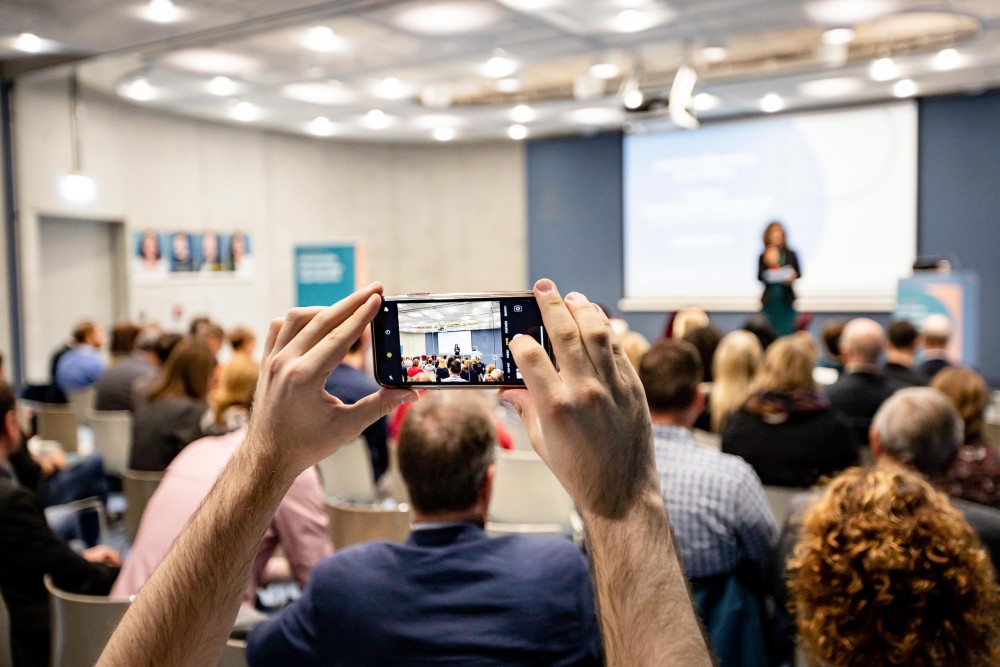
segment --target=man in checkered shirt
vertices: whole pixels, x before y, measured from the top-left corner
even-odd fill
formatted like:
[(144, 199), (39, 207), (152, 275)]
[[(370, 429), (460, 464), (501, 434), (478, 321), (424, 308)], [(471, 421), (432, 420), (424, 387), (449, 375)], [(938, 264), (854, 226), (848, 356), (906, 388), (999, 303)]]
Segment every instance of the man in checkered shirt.
[(664, 498), (685, 572), (690, 581), (732, 572), (742, 566), (750, 566), (761, 575), (767, 572), (776, 541), (775, 521), (761, 483), (752, 468), (741, 458), (723, 453), (694, 441), (691, 428), (704, 407), (705, 399), (699, 387), (702, 377), (702, 365), (695, 347), (683, 341), (668, 340), (655, 345), (642, 359), (639, 370), (653, 422), (656, 465)]

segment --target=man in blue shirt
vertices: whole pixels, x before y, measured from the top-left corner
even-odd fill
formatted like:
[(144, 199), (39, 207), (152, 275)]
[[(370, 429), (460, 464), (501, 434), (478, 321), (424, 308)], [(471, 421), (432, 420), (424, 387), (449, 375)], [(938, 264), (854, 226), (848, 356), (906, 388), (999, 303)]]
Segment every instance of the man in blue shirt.
[(96, 383), (103, 372), (106, 364), (99, 351), (104, 343), (104, 333), (102, 327), (89, 319), (77, 324), (73, 331), (74, 346), (60, 357), (57, 363), (55, 377), (56, 383), (63, 392), (68, 393), (86, 388)]
[(491, 416), (485, 408), (454, 393), (428, 393), (410, 410), (403, 424), (398, 447), (400, 470), (409, 491), (413, 512), (413, 531), (404, 545), (371, 542), (345, 549), (317, 566), (302, 598), (251, 632), (246, 652), (250, 665), (400, 665), (404, 664), (533, 665), (600, 665), (602, 659), (593, 588), (586, 559), (577, 547), (563, 538), (532, 536), (487, 537), (483, 529), (492, 490), (496, 436)]

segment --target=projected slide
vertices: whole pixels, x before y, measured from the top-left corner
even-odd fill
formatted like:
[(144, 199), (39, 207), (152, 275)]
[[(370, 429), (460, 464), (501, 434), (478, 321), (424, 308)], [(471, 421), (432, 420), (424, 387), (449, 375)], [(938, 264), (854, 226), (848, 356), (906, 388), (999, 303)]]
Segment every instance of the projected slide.
[(710, 125), (694, 131), (676, 131), (626, 137), (624, 148), (624, 255), (626, 307), (663, 309), (695, 304), (722, 310), (757, 310), (761, 291), (756, 274), (762, 231), (770, 220), (781, 220), (788, 231), (789, 246), (798, 252), (804, 277), (796, 284), (800, 309), (822, 310), (892, 309), (897, 279), (908, 275), (916, 250), (917, 108), (909, 102), (877, 107), (797, 115)]

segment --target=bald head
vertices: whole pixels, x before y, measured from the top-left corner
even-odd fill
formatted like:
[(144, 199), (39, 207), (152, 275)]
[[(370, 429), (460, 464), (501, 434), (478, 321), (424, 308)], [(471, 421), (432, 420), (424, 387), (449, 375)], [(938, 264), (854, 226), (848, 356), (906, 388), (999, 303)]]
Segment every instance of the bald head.
[(877, 365), (885, 343), (885, 333), (883, 327), (873, 320), (866, 318), (858, 318), (850, 321), (845, 325), (840, 341), (840, 350), (847, 366), (853, 365)]
[(940, 391), (926, 387), (914, 387), (901, 390), (884, 402), (874, 417), (871, 429), (871, 439), (879, 452), (899, 462), (912, 466), (925, 475), (933, 475), (940, 472), (953, 456), (956, 449), (963, 440), (963, 421), (950, 399)]

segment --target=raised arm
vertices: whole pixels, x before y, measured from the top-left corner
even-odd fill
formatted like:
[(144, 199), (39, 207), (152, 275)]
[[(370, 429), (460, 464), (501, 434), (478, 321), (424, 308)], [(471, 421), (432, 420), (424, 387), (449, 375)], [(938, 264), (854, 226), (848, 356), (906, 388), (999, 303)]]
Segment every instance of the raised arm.
[(534, 290), (559, 367), (558, 373), (542, 348), (531, 337), (519, 336), (509, 346), (525, 378), (527, 389), (506, 389), (502, 393), (520, 412), (533, 446), (577, 502), (588, 529), (607, 664), (625, 666), (694, 667), (712, 665), (705, 638), (694, 612), (661, 496), (654, 461), (651, 422), (642, 387), (636, 373), (622, 351), (603, 312), (581, 295), (573, 292), (563, 301), (551, 280), (539, 280)]
[(293, 309), (285, 319), (271, 322), (249, 432), (185, 531), (139, 593), (103, 652), (99, 665), (159, 666), (216, 664), (233, 623), (258, 545), (282, 497), (295, 479), (304, 470), (359, 435), (364, 428), (405, 401), (415, 399), (415, 393), (404, 390), (383, 390), (348, 407), (324, 391), (323, 382), (376, 314), (381, 286), (374, 284), (327, 308)]

